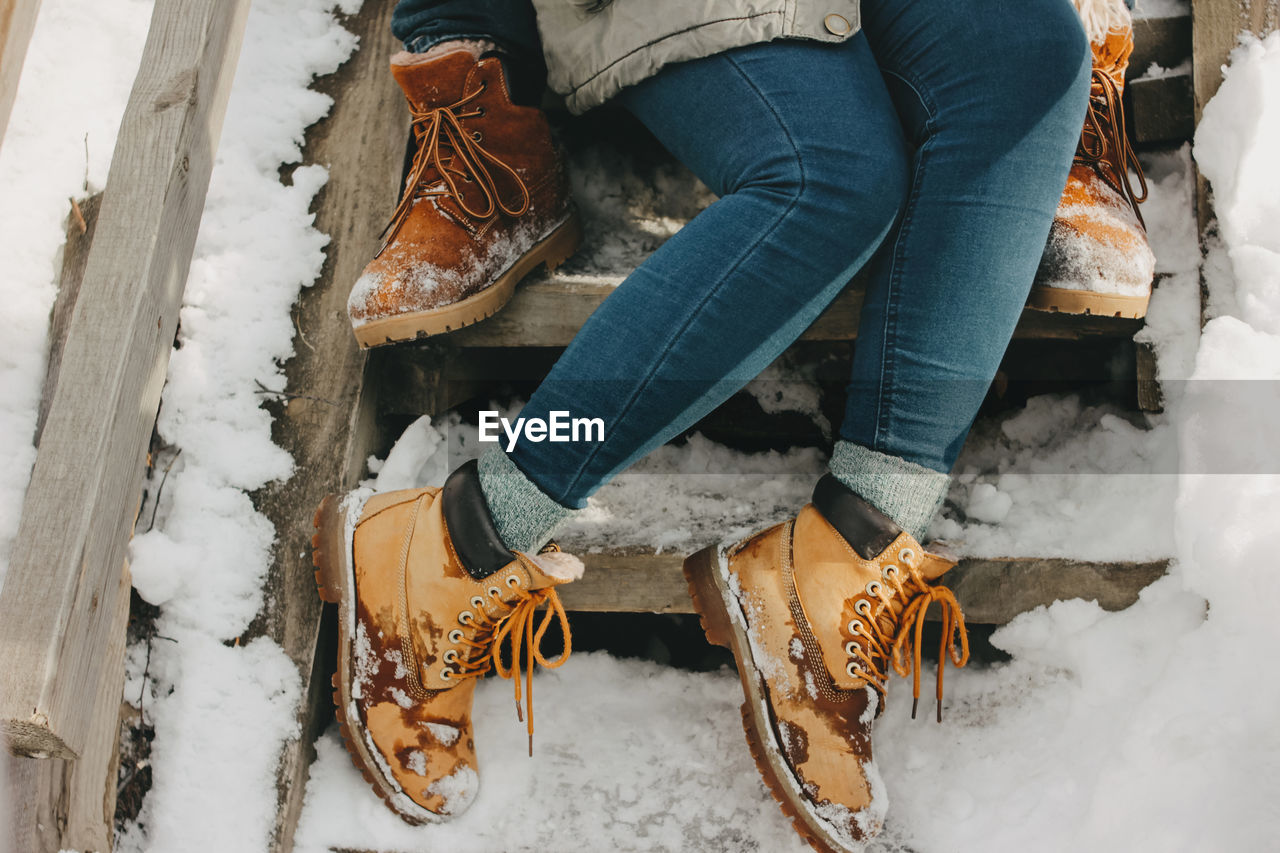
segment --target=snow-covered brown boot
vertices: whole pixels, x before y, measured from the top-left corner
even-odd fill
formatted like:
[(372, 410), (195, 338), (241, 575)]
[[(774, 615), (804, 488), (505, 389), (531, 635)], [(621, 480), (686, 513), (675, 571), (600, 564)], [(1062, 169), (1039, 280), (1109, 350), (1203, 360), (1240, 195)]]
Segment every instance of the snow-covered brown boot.
[(510, 299), (517, 283), (540, 265), (554, 268), (576, 251), (582, 232), (571, 202), (563, 157), (541, 109), (512, 104), (501, 58), (462, 48), (436, 56), (400, 53), (392, 61), (391, 70), (409, 102), (415, 150), (402, 197), (385, 232), (383, 246), (355, 284), (348, 301), (348, 312), (359, 344), (367, 347), (439, 334), (480, 321), (498, 311)]
[[(1130, 14), (1122, 0), (1076, 0), (1091, 42), (1094, 60), (1088, 112), (1077, 151), (1028, 302), (1029, 307), (1047, 311), (1138, 318), (1145, 315), (1151, 292), (1155, 263), (1138, 206), (1146, 197), (1145, 177), (1127, 138), (1121, 101), (1125, 73), (1134, 45)], [(1135, 174), (1138, 189), (1131, 183), (1130, 170)]]
[[(942, 656), (963, 667), (969, 657), (963, 617), (951, 590), (933, 584), (955, 561), (926, 551), (887, 517), (829, 475), (818, 482), (812, 500), (795, 519), (768, 529), (730, 547), (708, 548), (688, 558), (683, 569), (708, 640), (733, 650), (746, 699), (741, 711), (749, 745), (767, 785), (801, 835), (820, 851), (853, 851), (881, 829), (888, 800), (872, 757), (872, 725), (882, 708), (890, 666), (903, 675), (914, 673), (918, 701), (921, 631), (926, 610), (934, 600), (942, 606)], [(943, 661), (939, 661), (937, 689), (940, 721)]]
[[(492, 525), (473, 461), (452, 474), (442, 489), (414, 489), (375, 494), (365, 490), (325, 498), (316, 514), (313, 556), (321, 599), (338, 605), (340, 639), (334, 698), (343, 738), (357, 768), (392, 810), (409, 823), (435, 822), (458, 815), (468, 807), (479, 790), (471, 711), (476, 680), (491, 669), (513, 680), (519, 709), (523, 666), (525, 711), (532, 752), (532, 670), (534, 663), (556, 668), (569, 657), (571, 633), (555, 588), (582, 575), (582, 562), (552, 546), (535, 556), (508, 551)], [(558, 659), (547, 660), (540, 648), (546, 630), (558, 620), (565, 645)], [(509, 645), (506, 663), (499, 651)]]

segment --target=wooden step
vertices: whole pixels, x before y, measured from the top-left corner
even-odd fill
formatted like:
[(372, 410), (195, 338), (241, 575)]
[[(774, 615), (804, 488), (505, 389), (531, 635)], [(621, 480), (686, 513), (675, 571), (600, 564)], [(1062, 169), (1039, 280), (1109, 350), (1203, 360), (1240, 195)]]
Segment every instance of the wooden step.
[[(1057, 558), (966, 558), (945, 577), (945, 584), (955, 592), (968, 621), (977, 624), (1005, 624), (1021, 613), (1065, 599), (1096, 600), (1104, 610), (1121, 610), (1135, 603), (1141, 590), (1165, 574), (1169, 561), (1094, 562)], [(581, 557), (586, 567), (584, 578), (562, 588), (560, 598), (568, 611), (676, 613), (694, 613), (681, 570), (683, 555), (672, 552), (658, 554), (642, 549), (595, 553), (575, 550), (575, 543), (565, 542), (564, 549)]]
[[(442, 337), (441, 341), (458, 347), (563, 347), (568, 345), (581, 326), (612, 291), (614, 285), (601, 276), (594, 280), (545, 275), (525, 281), (505, 309), (483, 322)], [(1062, 314), (1026, 309), (1013, 336), (1019, 339), (1053, 339), (1074, 340), (1092, 337), (1131, 338), (1142, 325), (1142, 321), (1112, 317)], [(841, 294), (801, 337), (803, 341), (838, 341), (855, 339), (860, 314), (862, 295), (860, 278)]]

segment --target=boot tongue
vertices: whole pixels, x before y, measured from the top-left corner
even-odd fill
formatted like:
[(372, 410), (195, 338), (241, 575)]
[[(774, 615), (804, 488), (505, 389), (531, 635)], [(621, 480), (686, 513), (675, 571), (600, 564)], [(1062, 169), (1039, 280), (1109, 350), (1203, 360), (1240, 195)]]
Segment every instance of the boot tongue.
[(1125, 74), (1134, 45), (1131, 28), (1112, 28), (1103, 40), (1092, 43), (1095, 68), (1109, 75), (1116, 85), (1118, 92), (1123, 93), (1125, 82)]
[(535, 568), (530, 570), (531, 588), (536, 589), (565, 584), (581, 578), (584, 571), (584, 564), (577, 556), (557, 550), (546, 550), (536, 555), (528, 555), (528, 560)]
[(414, 108), (420, 111), (449, 106), (464, 97), (469, 73), (476, 65), (476, 60), (472, 53), (463, 48), (430, 60), (404, 63), (392, 61), (391, 68), (393, 76)]

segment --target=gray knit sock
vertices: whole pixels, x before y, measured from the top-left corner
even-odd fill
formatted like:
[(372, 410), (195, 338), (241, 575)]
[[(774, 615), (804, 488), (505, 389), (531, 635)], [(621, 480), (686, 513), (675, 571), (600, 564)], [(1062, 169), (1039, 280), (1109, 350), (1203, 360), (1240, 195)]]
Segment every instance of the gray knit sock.
[(481, 488), (487, 503), (497, 531), (508, 548), (534, 555), (550, 538), (557, 526), (576, 511), (561, 506), (538, 488), (500, 449), (492, 448), (485, 451), (478, 461), (478, 474)]
[(922, 540), (932, 519), (941, 506), (950, 485), (950, 476), (898, 457), (881, 453), (851, 442), (841, 440), (836, 442), (828, 468), (839, 481), (889, 517), (918, 541)]

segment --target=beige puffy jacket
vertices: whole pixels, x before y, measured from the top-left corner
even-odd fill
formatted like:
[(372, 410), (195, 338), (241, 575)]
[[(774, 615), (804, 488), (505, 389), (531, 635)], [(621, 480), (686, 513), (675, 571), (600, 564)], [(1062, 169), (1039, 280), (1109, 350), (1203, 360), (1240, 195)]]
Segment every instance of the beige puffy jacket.
[(644, 81), (667, 64), (705, 57), (736, 47), (787, 37), (837, 43), (850, 37), (860, 26), (858, 0), (534, 0), (548, 71), (549, 88), (563, 96), (570, 111), (580, 113), (604, 102), (623, 88)]

